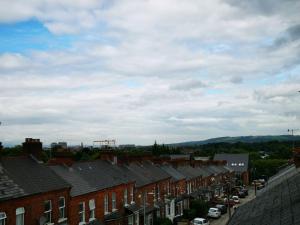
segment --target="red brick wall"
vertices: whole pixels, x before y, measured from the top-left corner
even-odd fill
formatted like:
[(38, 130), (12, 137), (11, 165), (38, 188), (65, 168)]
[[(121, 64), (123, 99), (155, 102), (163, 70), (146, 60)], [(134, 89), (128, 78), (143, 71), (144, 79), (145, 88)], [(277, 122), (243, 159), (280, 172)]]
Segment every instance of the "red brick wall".
[(0, 202), (0, 211), (5, 212), (7, 217), (6, 221), (6, 225), (15, 225), (16, 215), (16, 209), (20, 207), (24, 207), (25, 211), (25, 224), (32, 225), (39, 224), (39, 220), (42, 215), (43, 217), (44, 209), (44, 202), (47, 200), (51, 200), (52, 206), (52, 222), (57, 223), (59, 217), (59, 213), (58, 206), (59, 197), (65, 197), (65, 201), (66, 207), (65, 211), (66, 217), (68, 217), (67, 210), (68, 205), (69, 201), (69, 189), (64, 189), (66, 190), (54, 191), (25, 197), (11, 200), (2, 202)]
[(89, 202), (89, 200), (94, 199), (95, 201), (95, 215), (97, 219), (103, 222), (104, 222), (104, 199), (106, 194), (108, 194), (109, 198), (109, 212), (112, 212), (112, 193), (115, 192), (116, 194), (116, 207), (121, 214), (123, 213), (124, 209), (124, 192), (125, 188), (127, 188), (128, 198), (128, 204), (131, 201), (130, 194), (131, 187), (135, 184), (132, 183), (130, 184), (124, 184), (100, 191), (74, 197), (71, 198), (70, 202), (69, 213), (70, 217), (69, 221), (69, 225), (78, 225), (79, 221), (79, 203), (81, 202), (85, 202), (85, 221), (88, 222), (90, 217)]
[(186, 192), (186, 181), (187, 180), (184, 179), (174, 182), (171, 183), (171, 195), (174, 196), (180, 196), (178, 195), (182, 194)]

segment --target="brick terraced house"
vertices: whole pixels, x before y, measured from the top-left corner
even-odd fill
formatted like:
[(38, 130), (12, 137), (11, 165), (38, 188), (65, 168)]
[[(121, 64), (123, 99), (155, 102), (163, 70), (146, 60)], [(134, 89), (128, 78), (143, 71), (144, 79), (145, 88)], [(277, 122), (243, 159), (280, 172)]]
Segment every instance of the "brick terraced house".
[(42, 149), (42, 143), (37, 139), (27, 139), (23, 145), (24, 156), (0, 159), (0, 225), (11, 225), (99, 225), (103, 224), (114, 225), (138, 225), (143, 224), (152, 225), (155, 218), (168, 218), (175, 221), (183, 215), (183, 210), (189, 208), (190, 199), (200, 198), (208, 200), (212, 198), (218, 188), (222, 187), (222, 183), (233, 175), (232, 171), (225, 166), (223, 162), (208, 161), (204, 163), (182, 158), (156, 158), (152, 156), (134, 157), (121, 157), (112, 152), (102, 154), (99, 160), (75, 162), (70, 158), (64, 157), (52, 158), (47, 164), (40, 161), (43, 154)]

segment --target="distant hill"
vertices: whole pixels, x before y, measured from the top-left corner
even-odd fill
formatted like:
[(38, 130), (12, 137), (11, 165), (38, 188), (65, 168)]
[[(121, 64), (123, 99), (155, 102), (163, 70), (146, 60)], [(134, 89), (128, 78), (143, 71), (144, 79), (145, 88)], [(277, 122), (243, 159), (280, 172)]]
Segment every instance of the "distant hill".
[(272, 141), (300, 141), (300, 135), (293, 135), (295, 136), (287, 135), (279, 135), (275, 136), (269, 135), (267, 136), (248, 136), (228, 137), (223, 137), (213, 138), (205, 140), (199, 141), (193, 141), (177, 143), (169, 144), (167, 145), (172, 146), (191, 146), (202, 145), (212, 143), (235, 143), (239, 142), (250, 143), (267, 142)]

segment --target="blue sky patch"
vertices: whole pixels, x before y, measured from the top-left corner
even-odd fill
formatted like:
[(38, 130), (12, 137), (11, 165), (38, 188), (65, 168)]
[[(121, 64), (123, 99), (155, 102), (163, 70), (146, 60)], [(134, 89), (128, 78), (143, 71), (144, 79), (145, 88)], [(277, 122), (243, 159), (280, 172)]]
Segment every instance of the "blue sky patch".
[(43, 24), (36, 20), (31, 20), (12, 24), (0, 24), (0, 53), (9, 52), (14, 52), (23, 53), (32, 50), (54, 50), (61, 49), (70, 48), (73, 42), (76, 38), (75, 36), (65, 35), (56, 36), (49, 32), (46, 27), (43, 26)]

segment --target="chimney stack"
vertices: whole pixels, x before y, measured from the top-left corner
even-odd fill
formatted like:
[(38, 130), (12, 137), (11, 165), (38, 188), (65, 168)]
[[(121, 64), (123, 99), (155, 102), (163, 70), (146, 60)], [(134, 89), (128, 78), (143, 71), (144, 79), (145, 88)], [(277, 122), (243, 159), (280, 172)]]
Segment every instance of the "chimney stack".
[(37, 160), (41, 160), (42, 158), (42, 153), (43, 149), (42, 146), (42, 142), (40, 142), (40, 139), (26, 138), (24, 143), (22, 144), (24, 153), (31, 155), (37, 159)]

